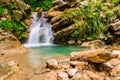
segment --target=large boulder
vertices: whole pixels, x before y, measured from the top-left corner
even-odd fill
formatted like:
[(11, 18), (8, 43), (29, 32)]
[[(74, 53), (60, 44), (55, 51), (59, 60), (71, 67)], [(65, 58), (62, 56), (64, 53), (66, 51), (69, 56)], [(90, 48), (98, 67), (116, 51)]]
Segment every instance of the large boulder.
[(103, 63), (108, 61), (114, 58), (118, 57), (118, 55), (116, 54), (114, 54), (110, 51), (102, 49), (97, 49), (99, 50), (92, 50), (77, 52), (72, 52), (71, 55), (71, 60), (75, 61), (73, 60), (79, 60), (86, 61), (94, 63)]
[(75, 25), (72, 25), (59, 31), (53, 34), (53, 36), (57, 39), (63, 38), (64, 37), (70, 34), (76, 29)]
[(46, 63), (48, 68), (52, 69), (56, 69), (58, 66), (58, 61), (55, 59), (49, 59), (51, 60), (47, 60)]

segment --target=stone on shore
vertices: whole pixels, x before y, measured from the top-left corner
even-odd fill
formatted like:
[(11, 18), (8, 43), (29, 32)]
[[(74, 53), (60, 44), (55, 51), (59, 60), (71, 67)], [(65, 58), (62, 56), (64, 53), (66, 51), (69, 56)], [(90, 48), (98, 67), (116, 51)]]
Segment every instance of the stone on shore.
[(94, 63), (103, 63), (108, 61), (114, 58), (118, 57), (118, 55), (116, 54), (114, 54), (110, 51), (102, 49), (98, 49), (96, 50), (92, 50), (77, 52), (72, 52), (71, 55), (71, 60), (74, 61), (75, 60), (86, 61)]
[(58, 66), (58, 61), (55, 59), (50, 59), (49, 61), (48, 59), (46, 63), (48, 68), (52, 69), (56, 69)]
[(58, 75), (58, 80), (70, 80), (68, 74), (65, 72), (59, 72)]

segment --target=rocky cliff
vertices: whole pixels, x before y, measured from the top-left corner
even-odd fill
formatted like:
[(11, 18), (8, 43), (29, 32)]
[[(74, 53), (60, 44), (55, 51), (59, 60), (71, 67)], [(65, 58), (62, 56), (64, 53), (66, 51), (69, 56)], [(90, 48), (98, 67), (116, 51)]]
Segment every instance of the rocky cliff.
[(28, 33), (28, 29), (31, 24), (30, 18), (31, 12), (31, 7), (23, 2), (22, 0), (0, 0), (0, 29), (2, 29), (9, 32), (10, 33), (11, 33), (21, 41), (24, 41), (22, 40), (28, 37), (28, 35), (27, 37)]
[[(53, 34), (55, 38), (54, 42), (56, 43), (60, 43), (64, 42), (69, 44), (70, 40), (71, 41), (75, 42), (72, 44), (79, 44), (76, 42), (85, 41), (94, 40), (96, 39), (109, 40), (109, 37), (108, 28), (111, 23), (116, 23), (114, 22), (119, 21), (120, 14), (119, 10), (120, 8), (120, 4), (119, 0), (115, 1), (111, 1), (107, 0), (104, 1), (100, 0), (95, 1), (93, 0), (89, 1), (89, 0), (55, 0), (53, 3), (53, 7), (46, 13), (46, 17), (50, 19), (52, 24)], [(119, 29), (117, 29), (118, 31), (114, 34), (117, 34), (118, 36)]]

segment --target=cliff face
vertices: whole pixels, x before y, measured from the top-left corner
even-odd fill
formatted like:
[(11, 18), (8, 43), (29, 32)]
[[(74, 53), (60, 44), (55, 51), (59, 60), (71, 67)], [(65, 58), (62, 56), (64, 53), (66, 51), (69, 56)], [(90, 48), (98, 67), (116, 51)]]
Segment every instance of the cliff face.
[(111, 23), (115, 23), (115, 22), (119, 21), (120, 13), (119, 8), (120, 10), (120, 1), (112, 1), (106, 0), (108, 1), (96, 0), (98, 1), (90, 0), (92, 1), (86, 0), (55, 0), (53, 3), (53, 7), (46, 13), (46, 17), (50, 19), (52, 24), (53, 34), (55, 38), (55, 43), (59, 43), (63, 42), (67, 43), (72, 40), (74, 40), (75, 43), (73, 44), (79, 44), (76, 42), (83, 41), (87, 41), (91, 40), (100, 39), (105, 40), (105, 41), (109, 39), (109, 33), (108, 28)]
[(27, 34), (28, 30), (28, 29), (31, 24), (30, 18), (31, 12), (31, 7), (23, 2), (24, 1), (18, 0), (0, 0), (0, 29), (2, 29), (11, 33), (21, 41), (26, 38), (27, 38), (28, 32)]

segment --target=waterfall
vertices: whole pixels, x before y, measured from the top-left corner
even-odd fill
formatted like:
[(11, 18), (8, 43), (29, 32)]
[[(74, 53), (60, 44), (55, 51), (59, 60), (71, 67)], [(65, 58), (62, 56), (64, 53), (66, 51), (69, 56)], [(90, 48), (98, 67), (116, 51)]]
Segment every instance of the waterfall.
[(44, 18), (42, 14), (40, 20), (37, 16), (37, 13), (34, 13), (33, 16), (32, 24), (30, 30), (29, 38), (28, 39), (27, 44), (23, 45), (26, 47), (27, 46), (36, 46), (40, 45), (38, 46), (43, 45), (48, 45), (52, 44), (52, 38), (53, 40), (51, 25), (49, 21), (47, 20), (49, 19)]

